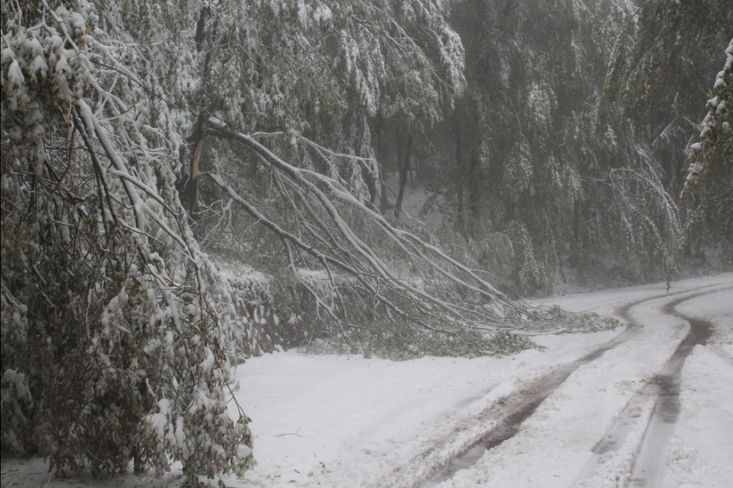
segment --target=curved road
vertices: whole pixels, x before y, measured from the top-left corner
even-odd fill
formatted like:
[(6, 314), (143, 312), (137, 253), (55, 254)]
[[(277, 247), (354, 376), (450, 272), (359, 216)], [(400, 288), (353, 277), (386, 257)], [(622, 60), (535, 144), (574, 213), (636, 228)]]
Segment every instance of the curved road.
[(703, 345), (714, 331), (714, 324), (705, 319), (706, 310), (698, 310), (695, 317), (677, 312), (677, 307), (705, 296), (718, 296), (731, 307), (728, 316), (733, 318), (733, 281), (722, 281), (708, 286), (634, 299), (624, 298), (590, 306), (597, 310), (613, 306), (614, 314), (630, 323), (628, 329), (611, 341), (572, 362), (560, 365), (542, 374), (527, 379), (517, 390), (490, 403), (472, 419), (472, 436), (467, 435), (467, 425), (456, 425), (452, 435), (374, 482), (373, 486), (415, 487), (428, 486), (453, 487), (588, 487), (662, 487), (666, 447), (674, 430), (680, 407), (680, 376), (687, 358), (697, 345)]

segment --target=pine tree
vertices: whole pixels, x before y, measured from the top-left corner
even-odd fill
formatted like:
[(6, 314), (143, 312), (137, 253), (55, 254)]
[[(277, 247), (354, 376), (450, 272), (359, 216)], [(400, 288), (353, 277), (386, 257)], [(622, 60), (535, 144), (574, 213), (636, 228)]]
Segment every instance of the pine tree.
[(690, 163), (683, 191), (683, 196), (688, 204), (693, 206), (691, 231), (695, 237), (693, 245), (701, 247), (722, 242), (723, 262), (733, 263), (733, 214), (730, 210), (733, 204), (733, 117), (731, 107), (733, 107), (733, 39), (725, 51), (725, 61), (722, 69), (717, 75), (713, 85), (712, 96), (707, 102), (707, 113), (700, 124), (701, 128), (697, 141), (691, 144), (687, 150)]

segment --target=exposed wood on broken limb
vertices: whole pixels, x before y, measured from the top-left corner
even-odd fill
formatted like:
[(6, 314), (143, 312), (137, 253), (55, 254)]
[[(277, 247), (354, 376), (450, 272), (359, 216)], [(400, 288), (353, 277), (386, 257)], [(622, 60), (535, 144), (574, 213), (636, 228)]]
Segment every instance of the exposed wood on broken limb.
[(184, 207), (190, 216), (194, 215), (196, 204), (198, 197), (198, 183), (200, 179), (205, 173), (200, 170), (201, 159), (205, 137), (205, 126), (208, 116), (205, 112), (201, 112), (198, 117), (190, 140), (193, 145), (193, 152), (190, 164), (188, 177), (183, 185), (181, 196), (181, 200)]
[[(257, 222), (272, 232), (283, 242), (288, 254), (289, 267), (330, 319), (342, 327), (353, 329), (370, 329), (373, 324), (360, 324), (348, 319), (349, 311), (344, 305), (339, 290), (348, 288), (352, 297), (373, 313), (376, 304), (376, 313), (395, 325), (408, 323), (426, 330), (450, 335), (464, 330), (507, 327), (510, 321), (528, 313), (526, 307), (512, 300), (472, 270), (449, 256), (426, 240), (410, 232), (395, 227), (369, 204), (349, 191), (347, 183), (337, 173), (326, 175), (288, 163), (254, 137), (231, 130), (221, 122), (209, 118), (205, 128), (206, 136), (220, 138), (244, 147), (273, 172), (273, 190), (282, 203), (289, 207), (288, 218), (296, 220), (298, 225), (288, 224), (280, 214), (269, 215), (219, 174), (205, 172), (226, 194)], [(336, 299), (329, 299), (311, 286), (298, 270), (320, 271), (330, 285), (327, 295), (336, 293)], [(315, 148), (315, 155), (324, 158), (349, 156), (318, 151), (315, 143), (300, 137), (304, 147)]]

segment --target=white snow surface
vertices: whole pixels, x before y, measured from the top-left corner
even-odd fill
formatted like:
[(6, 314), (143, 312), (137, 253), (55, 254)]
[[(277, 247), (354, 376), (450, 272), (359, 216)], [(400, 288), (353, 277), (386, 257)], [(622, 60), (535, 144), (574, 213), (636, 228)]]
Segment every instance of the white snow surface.
[(702, 296), (681, 304), (677, 309), (689, 315), (706, 318), (714, 323), (715, 331), (707, 345), (696, 347), (688, 358), (682, 373), (681, 406), (680, 415), (665, 456), (665, 475), (662, 487), (667, 488), (730, 488), (733, 484), (733, 386), (733, 293), (729, 290)]
[[(649, 487), (733, 487), (733, 284), (733, 273), (674, 282), (668, 294), (663, 283), (566, 296), (541, 300), (571, 310), (611, 315), (621, 307), (639, 301), (628, 312), (639, 327), (586, 334), (568, 334), (533, 337), (545, 350), (529, 350), (503, 358), (425, 358), (399, 362), (355, 356), (309, 355), (296, 352), (276, 353), (252, 359), (236, 368), (237, 399), (252, 418), (257, 466), (240, 479), (224, 478), (228, 487), (396, 487), (427, 486), (454, 487), (601, 487), (637, 486), (646, 481), (632, 479), (641, 462), (658, 474)], [(643, 393), (651, 378), (663, 368), (689, 330), (687, 321), (663, 312), (665, 305), (686, 298), (676, 306), (679, 313), (708, 320), (714, 325), (714, 333), (705, 346), (697, 345), (682, 367), (678, 419), (661, 434), (649, 434), (657, 397)], [(166, 487), (180, 484), (179, 472), (162, 479), (132, 474), (107, 480), (51, 478), (42, 459), (2, 459), (2, 486), (21, 488), (43, 486)], [(487, 451), (479, 441), (499, 423), (514, 399), (529, 398), (541, 390), (547, 378), (566, 369), (570, 373), (519, 426), (517, 433)], [(619, 343), (602, 354), (579, 364), (573, 362), (620, 335)], [(659, 455), (650, 462), (642, 455), (652, 447)]]

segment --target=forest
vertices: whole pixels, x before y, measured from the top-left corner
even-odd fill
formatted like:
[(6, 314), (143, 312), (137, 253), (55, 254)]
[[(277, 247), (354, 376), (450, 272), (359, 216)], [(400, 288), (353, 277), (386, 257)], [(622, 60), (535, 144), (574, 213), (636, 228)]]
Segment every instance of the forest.
[(0, 72), (2, 86), (1, 201), (2, 452), (46, 457), (54, 474), (71, 475), (86, 467), (97, 477), (134, 470), (164, 473), (180, 462), (188, 487), (229, 472), (245, 475), (256, 457), (246, 404), (231, 416), (232, 366), (255, 356), (293, 348), (391, 358), (497, 355), (530, 347), (521, 331), (554, 328), (558, 321), (585, 321), (588, 317), (532, 307), (524, 300), (570, 288), (595, 288), (674, 279), (694, 273), (733, 268), (733, 2), (726, 0), (3, 0)]

